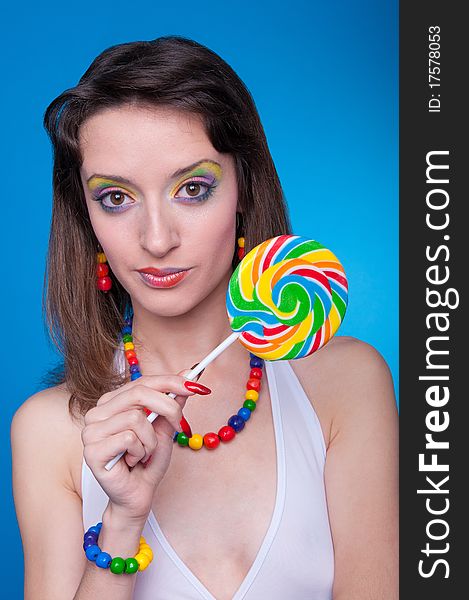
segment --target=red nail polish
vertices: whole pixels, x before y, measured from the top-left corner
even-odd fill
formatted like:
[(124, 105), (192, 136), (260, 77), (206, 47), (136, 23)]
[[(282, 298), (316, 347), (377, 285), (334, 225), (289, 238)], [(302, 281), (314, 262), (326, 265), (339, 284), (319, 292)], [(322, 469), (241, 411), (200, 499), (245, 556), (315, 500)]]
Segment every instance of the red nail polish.
[(184, 381), (184, 386), (190, 391), (203, 395), (209, 394), (211, 393), (211, 389), (199, 383), (198, 383), (191, 381)]
[(183, 416), (180, 422), (180, 425), (183, 432), (188, 438), (192, 437), (192, 433), (191, 428), (184, 416)]

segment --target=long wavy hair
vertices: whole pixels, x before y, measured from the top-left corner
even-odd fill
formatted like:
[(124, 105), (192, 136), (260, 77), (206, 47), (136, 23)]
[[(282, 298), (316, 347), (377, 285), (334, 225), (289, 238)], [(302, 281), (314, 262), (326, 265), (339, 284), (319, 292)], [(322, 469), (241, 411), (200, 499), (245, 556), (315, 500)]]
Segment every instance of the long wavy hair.
[[(96, 288), (96, 253), (99, 245), (89, 218), (79, 172), (82, 162), (78, 140), (80, 127), (86, 119), (101, 110), (125, 104), (175, 108), (201, 117), (208, 138), (217, 152), (230, 154), (234, 157), (240, 205), (243, 211), (242, 227), (246, 252), (271, 236), (292, 233), (285, 200), (260, 119), (251, 94), (232, 68), (216, 53), (193, 40), (179, 36), (163, 36), (150, 41), (134, 41), (109, 47), (95, 58), (75, 87), (67, 89), (51, 102), (44, 114), (44, 126), (52, 143), (53, 155), (53, 208), (43, 292), (43, 313), (49, 336), (63, 359), (42, 378), (47, 385), (65, 385), (70, 396), (69, 411), (72, 416), (84, 415), (104, 393), (122, 385), (123, 380), (113, 367), (114, 354), (120, 342), (119, 333), (124, 324), (123, 314), (130, 301), (129, 294), (114, 276), (112, 289), (105, 295)], [(232, 267), (233, 271), (239, 260), (234, 250)]]

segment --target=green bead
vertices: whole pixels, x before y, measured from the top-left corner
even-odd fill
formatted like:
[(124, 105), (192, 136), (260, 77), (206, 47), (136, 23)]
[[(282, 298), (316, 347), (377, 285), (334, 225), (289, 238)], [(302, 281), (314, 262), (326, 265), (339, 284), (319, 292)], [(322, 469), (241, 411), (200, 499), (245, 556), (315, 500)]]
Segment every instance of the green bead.
[(243, 407), (248, 408), (251, 412), (255, 410), (256, 406), (256, 402), (252, 400), (245, 400), (244, 404), (243, 402)]
[(110, 569), (112, 573), (119, 574), (123, 573), (125, 571), (126, 563), (123, 558), (119, 557), (114, 557), (116, 558), (113, 558), (110, 565)]
[(128, 334), (126, 334), (122, 337), (124, 343), (131, 342), (133, 341), (133, 339), (132, 335)]
[(182, 446), (188, 446), (189, 444), (189, 438), (182, 432), (180, 432), (177, 437), (177, 442)]
[(125, 560), (125, 566), (126, 564), (125, 572), (128, 573), (134, 573), (138, 571), (139, 566), (138, 562), (135, 558), (131, 557)]

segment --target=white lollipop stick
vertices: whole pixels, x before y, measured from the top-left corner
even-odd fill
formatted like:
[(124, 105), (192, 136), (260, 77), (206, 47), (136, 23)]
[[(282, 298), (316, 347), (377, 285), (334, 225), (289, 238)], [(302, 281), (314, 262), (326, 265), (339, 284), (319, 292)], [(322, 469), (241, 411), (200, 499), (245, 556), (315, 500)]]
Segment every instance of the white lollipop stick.
[[(188, 380), (192, 380), (209, 364), (227, 348), (236, 340), (238, 339), (242, 332), (234, 332), (213, 350), (200, 362), (197, 365), (194, 369), (190, 370), (188, 374), (183, 377)], [(105, 469), (109, 471), (118, 461), (124, 454), (126, 450), (124, 450), (105, 465)], [(147, 420), (151, 423), (158, 417), (158, 413), (152, 412), (147, 416)], [(168, 397), (175, 398), (177, 394), (171, 393), (167, 393)]]

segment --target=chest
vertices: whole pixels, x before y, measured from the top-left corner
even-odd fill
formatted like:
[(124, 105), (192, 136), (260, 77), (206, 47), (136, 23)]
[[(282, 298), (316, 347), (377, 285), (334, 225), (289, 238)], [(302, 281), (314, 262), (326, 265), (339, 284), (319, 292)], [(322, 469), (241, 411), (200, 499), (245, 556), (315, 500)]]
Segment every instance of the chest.
[(170, 466), (156, 493), (152, 508), (159, 525), (168, 542), (179, 557), (213, 595), (221, 600), (231, 598), (253, 564), (268, 530), (275, 507), (277, 492), (277, 456), (276, 433), (273, 420), (270, 393), (265, 385), (261, 399), (245, 427), (233, 440), (211, 451), (204, 448), (196, 452), (187, 447), (174, 446)]

